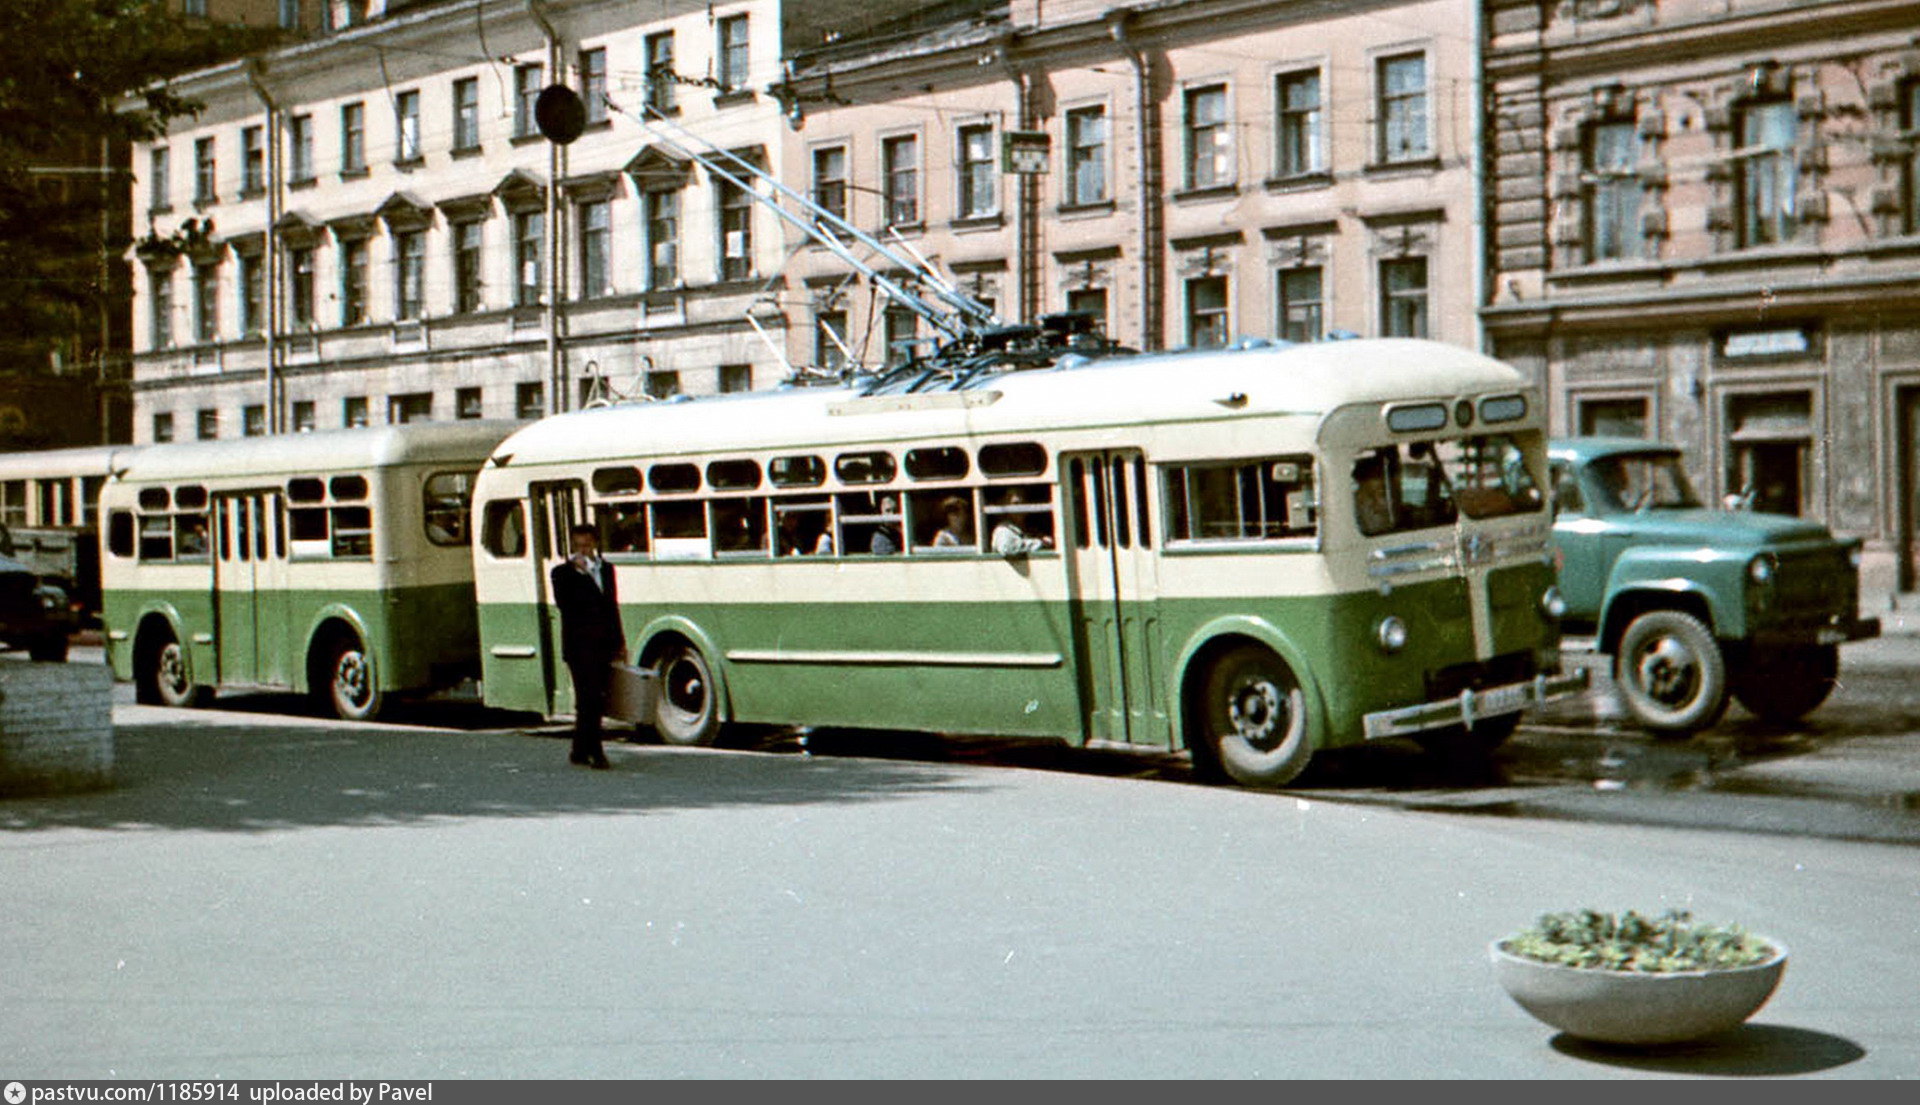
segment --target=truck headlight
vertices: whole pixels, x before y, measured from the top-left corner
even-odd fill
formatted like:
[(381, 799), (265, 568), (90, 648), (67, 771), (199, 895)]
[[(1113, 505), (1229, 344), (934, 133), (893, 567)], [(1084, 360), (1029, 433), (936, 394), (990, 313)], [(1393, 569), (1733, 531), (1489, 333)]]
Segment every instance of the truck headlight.
[(1557, 620), (1563, 617), (1567, 608), (1564, 598), (1556, 586), (1550, 585), (1541, 595), (1539, 602), (1542, 613), (1548, 618)]
[(1753, 559), (1748, 566), (1747, 572), (1749, 580), (1756, 585), (1765, 585), (1771, 581), (1774, 574), (1775, 566), (1771, 558), (1763, 554)]
[(1405, 647), (1408, 640), (1408, 629), (1405, 622), (1396, 615), (1387, 615), (1377, 624), (1376, 635), (1379, 646), (1385, 653), (1396, 653)]

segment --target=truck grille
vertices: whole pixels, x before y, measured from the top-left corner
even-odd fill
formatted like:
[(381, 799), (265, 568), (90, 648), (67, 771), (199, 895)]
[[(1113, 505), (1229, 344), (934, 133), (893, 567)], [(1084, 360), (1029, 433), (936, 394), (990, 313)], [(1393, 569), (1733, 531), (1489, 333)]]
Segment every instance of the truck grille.
[(1781, 553), (1778, 558), (1771, 605), (1777, 614), (1789, 620), (1822, 622), (1832, 615), (1851, 615), (1857, 612), (1858, 575), (1850, 562), (1845, 547), (1833, 546), (1828, 548)]

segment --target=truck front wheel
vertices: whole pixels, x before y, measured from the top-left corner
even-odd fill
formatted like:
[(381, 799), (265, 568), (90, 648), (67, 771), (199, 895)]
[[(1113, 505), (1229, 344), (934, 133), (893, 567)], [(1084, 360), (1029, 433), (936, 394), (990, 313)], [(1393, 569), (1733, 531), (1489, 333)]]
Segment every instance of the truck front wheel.
[(1837, 644), (1780, 648), (1761, 655), (1751, 655), (1740, 665), (1733, 682), (1733, 694), (1743, 707), (1763, 721), (1774, 725), (1785, 725), (1796, 721), (1822, 704), (1836, 685), (1839, 660)]
[(1637, 721), (1658, 737), (1684, 737), (1713, 726), (1723, 714), (1728, 702), (1728, 681), (1725, 661), (1715, 637), (1699, 619), (1678, 610), (1656, 610), (1639, 615), (1628, 625), (1619, 642), (1614, 678), (1626, 705)]

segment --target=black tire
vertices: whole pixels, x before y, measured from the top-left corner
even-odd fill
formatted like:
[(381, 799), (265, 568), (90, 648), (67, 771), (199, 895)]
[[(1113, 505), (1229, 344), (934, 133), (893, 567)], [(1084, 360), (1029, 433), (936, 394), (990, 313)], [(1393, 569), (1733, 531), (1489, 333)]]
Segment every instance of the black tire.
[(1836, 684), (1839, 665), (1838, 645), (1788, 646), (1760, 654), (1750, 654), (1732, 678), (1732, 693), (1744, 708), (1768, 724), (1783, 725), (1797, 721), (1822, 704), (1831, 694)]
[(32, 660), (42, 662), (65, 662), (69, 649), (69, 638), (66, 633), (57, 631), (45, 634), (33, 640), (29, 645), (29, 655)]
[(1306, 766), (1312, 754), (1304, 693), (1287, 664), (1267, 648), (1245, 644), (1221, 655), (1207, 669), (1193, 715), (1196, 731), (1189, 734), (1197, 772), (1204, 776), (1220, 774), (1241, 785), (1254, 788), (1277, 788), (1295, 779)]
[(1724, 658), (1716, 639), (1700, 620), (1682, 611), (1658, 610), (1639, 615), (1627, 627), (1620, 640), (1615, 663), (1615, 682), (1628, 708), (1638, 722), (1656, 736), (1680, 738), (1708, 728), (1718, 721), (1728, 705), (1728, 680)]
[(721, 729), (716, 688), (709, 663), (698, 648), (686, 643), (677, 643), (667, 647), (657, 662), (654, 726), (664, 744), (680, 746), (711, 746), (717, 741)]
[(313, 688), (321, 701), (322, 707), (343, 721), (362, 722), (376, 720), (384, 706), (385, 698), (378, 685), (371, 659), (357, 636), (347, 633), (338, 638), (325, 653), (324, 680)]
[(147, 660), (144, 671), (140, 673), (142, 695), (140, 700), (175, 708), (186, 708), (201, 705), (208, 699), (207, 689), (194, 685), (187, 651), (170, 635), (163, 640), (157, 641), (146, 654)]

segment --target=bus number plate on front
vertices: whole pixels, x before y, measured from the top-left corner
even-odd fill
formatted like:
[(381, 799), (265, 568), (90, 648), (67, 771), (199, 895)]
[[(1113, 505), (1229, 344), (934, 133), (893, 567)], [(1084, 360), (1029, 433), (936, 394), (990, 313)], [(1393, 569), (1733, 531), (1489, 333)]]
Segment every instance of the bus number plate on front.
[(1487, 716), (1517, 710), (1526, 707), (1529, 684), (1517, 684), (1490, 690), (1476, 697), (1475, 712)]

